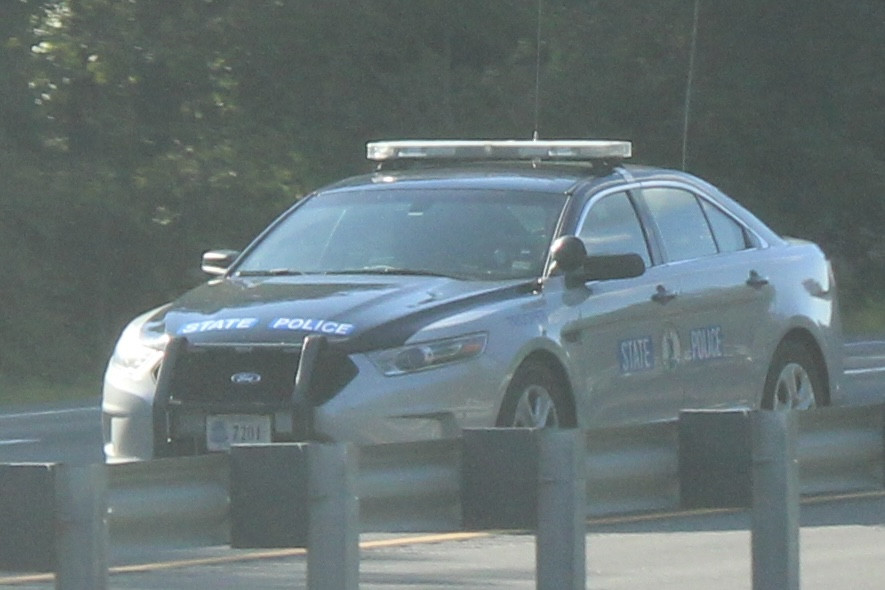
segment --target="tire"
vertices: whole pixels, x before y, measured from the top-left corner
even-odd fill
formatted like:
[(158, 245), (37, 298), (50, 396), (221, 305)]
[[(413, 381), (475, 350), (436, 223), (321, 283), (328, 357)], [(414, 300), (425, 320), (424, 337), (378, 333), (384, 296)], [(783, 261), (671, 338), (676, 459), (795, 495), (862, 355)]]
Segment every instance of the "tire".
[(821, 369), (818, 365), (816, 358), (808, 346), (796, 340), (788, 340), (781, 343), (774, 355), (766, 380), (762, 400), (762, 409), (781, 411), (796, 409), (804, 410), (826, 405), (827, 399), (827, 386)]
[(535, 360), (524, 363), (517, 371), (508, 387), (497, 421), (497, 427), (557, 428), (562, 427), (571, 427), (575, 425), (574, 411), (564, 385), (549, 365)]

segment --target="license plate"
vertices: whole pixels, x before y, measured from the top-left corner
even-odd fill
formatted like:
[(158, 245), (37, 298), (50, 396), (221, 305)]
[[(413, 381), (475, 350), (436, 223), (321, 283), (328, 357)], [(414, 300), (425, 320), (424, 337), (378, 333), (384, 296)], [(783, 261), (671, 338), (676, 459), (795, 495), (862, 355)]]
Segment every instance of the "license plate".
[(257, 415), (211, 415), (207, 417), (206, 430), (206, 442), (208, 451), (227, 451), (234, 444), (271, 443), (271, 416)]

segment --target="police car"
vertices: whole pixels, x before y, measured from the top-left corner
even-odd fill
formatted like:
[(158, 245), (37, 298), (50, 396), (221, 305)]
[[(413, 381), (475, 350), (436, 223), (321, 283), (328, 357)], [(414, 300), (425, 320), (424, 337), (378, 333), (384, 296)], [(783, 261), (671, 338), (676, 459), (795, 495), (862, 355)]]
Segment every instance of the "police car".
[(458, 437), (463, 427), (598, 427), (673, 419), (684, 408), (741, 408), (800, 409), (829, 404), (837, 397), (841, 347), (836, 289), (830, 264), (816, 244), (777, 235), (747, 210), (707, 182), (680, 171), (625, 165), (632, 144), (618, 141), (434, 141), (372, 142), (367, 150), (376, 171), (327, 186), (298, 201), (242, 251), (210, 251), (203, 256), (202, 269), (214, 278), (178, 299), (133, 320), (122, 333), (106, 372), (102, 402), (105, 458), (111, 463), (224, 450), (236, 443), (347, 439), (361, 445)]

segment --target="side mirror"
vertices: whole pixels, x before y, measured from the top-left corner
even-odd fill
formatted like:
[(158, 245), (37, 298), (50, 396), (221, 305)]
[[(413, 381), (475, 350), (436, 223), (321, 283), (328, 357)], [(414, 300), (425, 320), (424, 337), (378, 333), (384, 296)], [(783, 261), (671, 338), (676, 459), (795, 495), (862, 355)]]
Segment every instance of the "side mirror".
[(645, 264), (641, 256), (633, 253), (627, 254), (601, 255), (588, 256), (585, 263), (585, 280), (610, 280), (632, 278), (640, 276), (646, 271)]
[(205, 273), (214, 276), (219, 276), (224, 274), (238, 257), (241, 252), (233, 250), (211, 250), (206, 252), (202, 255), (201, 270)]
[(557, 269), (564, 273), (569, 286), (575, 286), (590, 281), (623, 279), (636, 277), (642, 275), (645, 271), (645, 265), (642, 257), (635, 253), (625, 254), (587, 255), (583, 241), (575, 236), (564, 236), (557, 239), (551, 247), (551, 254)]
[(556, 268), (567, 275), (578, 271), (584, 264), (587, 257), (586, 248), (582, 240), (574, 236), (563, 236), (555, 240), (551, 248), (551, 255), (556, 265)]

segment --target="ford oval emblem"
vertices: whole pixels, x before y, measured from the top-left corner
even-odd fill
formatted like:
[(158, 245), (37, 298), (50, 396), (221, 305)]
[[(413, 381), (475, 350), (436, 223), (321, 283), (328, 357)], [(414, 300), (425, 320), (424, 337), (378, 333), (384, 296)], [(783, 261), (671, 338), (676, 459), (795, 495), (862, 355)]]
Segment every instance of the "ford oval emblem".
[(262, 378), (260, 374), (251, 372), (242, 372), (234, 374), (230, 377), (231, 382), (235, 384), (243, 384), (247, 385), (256, 384), (260, 382)]

